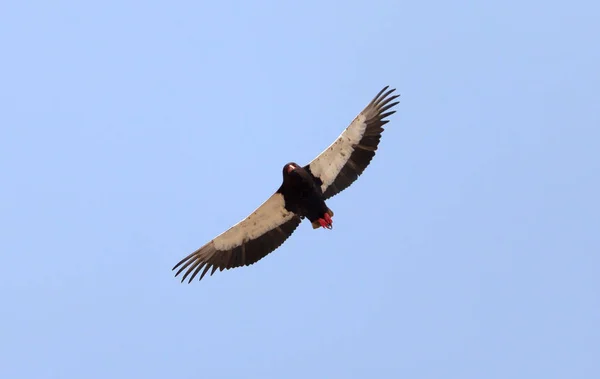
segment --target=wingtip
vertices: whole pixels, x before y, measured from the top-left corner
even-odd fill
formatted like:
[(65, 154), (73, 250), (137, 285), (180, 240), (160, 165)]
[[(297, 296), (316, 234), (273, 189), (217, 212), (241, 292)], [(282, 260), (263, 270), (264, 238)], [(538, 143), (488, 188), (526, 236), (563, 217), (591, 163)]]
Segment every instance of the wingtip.
[(395, 88), (387, 89), (391, 86), (387, 85), (386, 86), (382, 88), (372, 100), (371, 103), (373, 104), (383, 102), (385, 98), (387, 100), (385, 101), (390, 101), (398, 97), (399, 95), (392, 96), (391, 98), (387, 96), (393, 93), (397, 89)]

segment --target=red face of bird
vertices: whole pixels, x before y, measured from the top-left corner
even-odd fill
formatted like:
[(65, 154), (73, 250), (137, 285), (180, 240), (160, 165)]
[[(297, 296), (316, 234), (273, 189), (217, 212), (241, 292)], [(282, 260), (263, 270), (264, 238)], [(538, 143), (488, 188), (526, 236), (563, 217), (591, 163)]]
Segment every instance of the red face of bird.
[(283, 170), (284, 174), (284, 175), (289, 174), (294, 171), (294, 170), (298, 168), (298, 165), (292, 162), (285, 165)]

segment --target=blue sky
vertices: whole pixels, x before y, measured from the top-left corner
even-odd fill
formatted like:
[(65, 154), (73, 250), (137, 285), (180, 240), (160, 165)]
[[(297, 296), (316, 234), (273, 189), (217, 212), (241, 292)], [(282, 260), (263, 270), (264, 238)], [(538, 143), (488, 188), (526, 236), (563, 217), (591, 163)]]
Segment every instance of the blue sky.
[[(3, 179), (0, 188), (0, 377), (5, 378), (396, 378), (600, 378), (599, 218), (600, 64), (598, 3), (590, 1), (416, 2), (385, 1), (305, 2), (75, 2), (5, 1), (0, 4), (0, 171)], [(354, 186), (328, 202), (335, 213), (335, 229), (315, 231), (305, 222), (282, 247), (254, 266), (222, 272), (187, 286), (174, 277), (171, 269), (180, 259), (249, 214), (280, 186), (282, 165), (292, 160), (304, 165), (329, 145), (385, 84), (396, 88), (402, 99), (385, 132), (376, 158)]]

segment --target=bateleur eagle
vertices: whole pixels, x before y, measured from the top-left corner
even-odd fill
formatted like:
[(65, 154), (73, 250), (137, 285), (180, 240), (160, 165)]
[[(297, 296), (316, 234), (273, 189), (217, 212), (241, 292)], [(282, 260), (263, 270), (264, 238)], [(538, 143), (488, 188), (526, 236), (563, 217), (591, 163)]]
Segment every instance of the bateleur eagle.
[(283, 181), (279, 189), (250, 215), (183, 259), (173, 267), (177, 276), (183, 272), (182, 282), (189, 277), (188, 284), (201, 272), (200, 281), (210, 269), (211, 276), (217, 270), (229, 269), (253, 264), (282, 245), (295, 230), (304, 218), (307, 218), (315, 229), (320, 227), (331, 229), (333, 213), (325, 201), (350, 186), (363, 172), (374, 156), (379, 144), (384, 125), (390, 121), (385, 119), (396, 111), (391, 109), (400, 102), (394, 101), (399, 95), (390, 95), (396, 90), (385, 86), (331, 145), (306, 166), (301, 166), (293, 162), (287, 163), (282, 169)]

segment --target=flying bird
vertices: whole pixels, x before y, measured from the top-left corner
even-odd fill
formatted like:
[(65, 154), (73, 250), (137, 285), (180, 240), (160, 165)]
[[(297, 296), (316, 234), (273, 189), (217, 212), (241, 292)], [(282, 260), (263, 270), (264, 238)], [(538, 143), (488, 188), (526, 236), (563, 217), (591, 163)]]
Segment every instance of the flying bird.
[(305, 217), (310, 221), (314, 229), (321, 228), (331, 229), (333, 225), (332, 218), (334, 214), (325, 201), (349, 187), (363, 172), (374, 156), (379, 144), (384, 125), (390, 121), (385, 118), (396, 112), (393, 108), (399, 101), (392, 102), (400, 95), (389, 96), (396, 90), (385, 86), (355, 118), (333, 143), (307, 165), (301, 166), (293, 162), (285, 164), (282, 169), (283, 181), (279, 189), (251, 214), (186, 257), (174, 266), (173, 270), (177, 269), (176, 277), (183, 272), (182, 282), (189, 276), (189, 284), (203, 270), (199, 280), (210, 270), (212, 276), (217, 269), (221, 270), (252, 265), (282, 245), (295, 230)]

